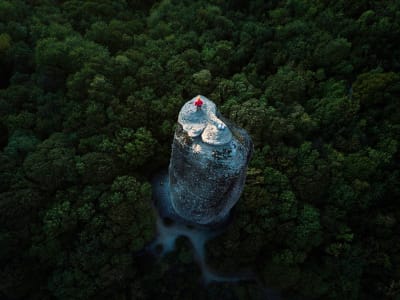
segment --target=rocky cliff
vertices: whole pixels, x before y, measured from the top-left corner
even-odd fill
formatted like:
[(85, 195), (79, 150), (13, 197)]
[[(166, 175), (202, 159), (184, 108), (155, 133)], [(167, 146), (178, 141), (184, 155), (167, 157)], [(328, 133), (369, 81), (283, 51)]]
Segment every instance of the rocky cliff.
[[(229, 216), (229, 212), (238, 200), (241, 194), (245, 181), (247, 165), (251, 156), (253, 146), (251, 139), (245, 130), (237, 127), (220, 115), (214, 103), (203, 96), (197, 96), (184, 104), (180, 112), (172, 146), (172, 152), (168, 174), (163, 183), (162, 193), (166, 199), (158, 200), (165, 203), (158, 203), (164, 215), (191, 225), (212, 226), (222, 223)], [(195, 102), (200, 98), (202, 103), (202, 107), (196, 107)]]

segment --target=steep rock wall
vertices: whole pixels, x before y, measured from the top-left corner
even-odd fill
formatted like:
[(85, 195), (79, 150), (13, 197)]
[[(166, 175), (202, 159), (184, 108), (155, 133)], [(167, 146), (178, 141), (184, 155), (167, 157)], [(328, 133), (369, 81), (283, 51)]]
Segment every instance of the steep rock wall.
[[(214, 103), (203, 96), (197, 96), (186, 103), (182, 108), (178, 117), (178, 125), (176, 129), (172, 146), (172, 153), (169, 168), (169, 196), (172, 209), (183, 220), (190, 224), (207, 225), (217, 224), (224, 221), (228, 216), (230, 210), (239, 199), (244, 185), (246, 175), (247, 165), (251, 156), (253, 146), (251, 139), (244, 129), (239, 128), (220, 116)], [(201, 109), (197, 108), (194, 104), (199, 97), (203, 103)]]

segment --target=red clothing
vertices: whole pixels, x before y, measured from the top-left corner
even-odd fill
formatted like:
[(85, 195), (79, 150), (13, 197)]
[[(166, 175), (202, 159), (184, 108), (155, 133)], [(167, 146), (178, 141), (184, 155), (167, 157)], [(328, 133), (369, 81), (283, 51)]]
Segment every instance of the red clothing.
[(199, 98), (198, 97), (194, 104), (195, 106), (199, 108), (203, 105), (203, 101)]

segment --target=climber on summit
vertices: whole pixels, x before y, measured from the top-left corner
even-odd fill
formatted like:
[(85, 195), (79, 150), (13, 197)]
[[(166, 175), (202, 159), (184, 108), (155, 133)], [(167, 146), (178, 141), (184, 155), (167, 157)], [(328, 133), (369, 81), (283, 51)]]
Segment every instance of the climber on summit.
[(196, 101), (195, 100), (194, 104), (197, 108), (197, 110), (200, 110), (203, 104), (203, 102), (199, 96)]

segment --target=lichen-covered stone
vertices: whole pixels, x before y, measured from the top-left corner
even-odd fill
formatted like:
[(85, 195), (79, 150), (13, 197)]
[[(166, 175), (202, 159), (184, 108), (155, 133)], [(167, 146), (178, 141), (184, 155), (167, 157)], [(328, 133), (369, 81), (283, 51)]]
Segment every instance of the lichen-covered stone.
[[(252, 151), (252, 141), (246, 131), (235, 126), (220, 116), (214, 103), (204, 96), (198, 96), (187, 102), (182, 108), (178, 117), (178, 126), (175, 132), (169, 169), (169, 201), (174, 212), (184, 221), (190, 224), (206, 225), (214, 225), (224, 221), (228, 216), (230, 210), (238, 200), (242, 191), (245, 180), (247, 167)], [(200, 110), (193, 104), (198, 97), (204, 102)]]

